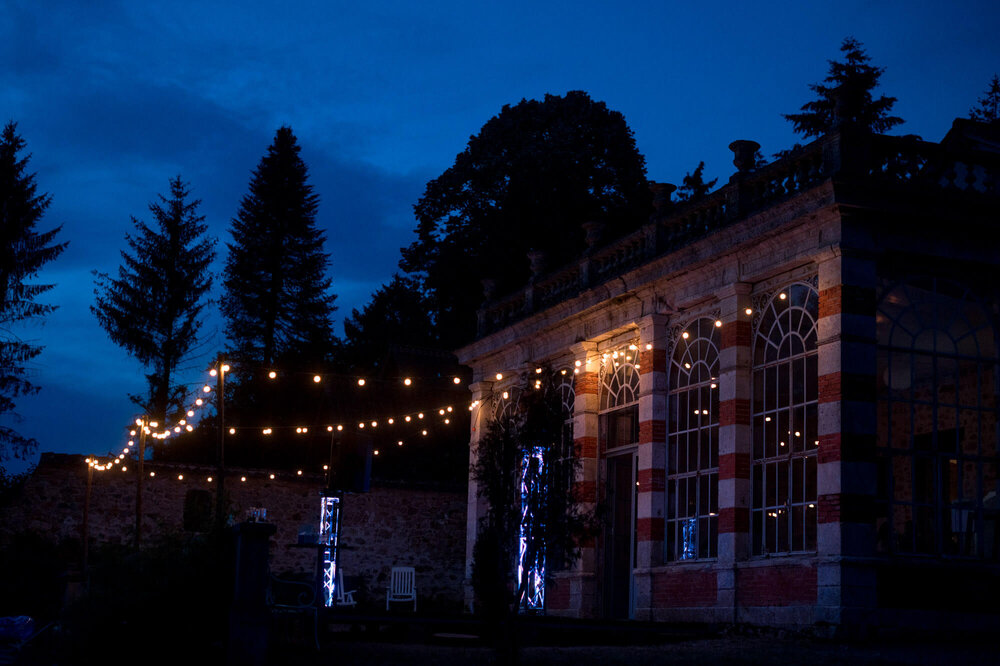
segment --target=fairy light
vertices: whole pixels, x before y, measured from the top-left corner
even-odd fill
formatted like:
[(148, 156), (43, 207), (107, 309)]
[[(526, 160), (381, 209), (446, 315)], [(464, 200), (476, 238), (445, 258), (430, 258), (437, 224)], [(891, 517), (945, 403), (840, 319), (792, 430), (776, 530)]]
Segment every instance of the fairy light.
[(391, 417), (387, 419), (388, 426), (389, 425), (393, 425), (394, 423), (394, 418)]
[(403, 446), (403, 440), (399, 440), (397, 443), (398, 446)]
[(343, 425), (337, 425), (337, 431), (342, 431), (343, 429)]
[(320, 375), (314, 375), (313, 378), (313, 382), (315, 383), (319, 383), (321, 380), (322, 379)]
[(406, 422), (410, 422), (411, 421), (411, 417), (408, 415), (404, 417), (404, 419)]
[(301, 469), (299, 470), (297, 470), (297, 476), (302, 476), (303, 472)]
[(204, 401), (200, 398), (199, 398), (195, 400), (195, 404), (198, 406), (202, 406), (204, 403)]
[(535, 370), (536, 375), (537, 374), (541, 374), (542, 373), (542, 369), (541, 367), (537, 367)]
[(412, 380), (408, 377), (404, 379), (403, 382), (405, 386), (409, 386), (412, 384)]
[(229, 430), (229, 434), (234, 435), (236, 434), (236, 429), (231, 427)]
[(177, 479), (181, 481), (184, 479), (183, 474), (178, 474)]
[(208, 483), (212, 483), (213, 479), (213, 477), (212, 476), (208, 476), (206, 480), (207, 480)]
[(273, 370), (268, 372), (268, 378), (273, 380), (274, 379), (277, 377), (277, 373)]
[(779, 299), (782, 300), (786, 300), (787, 296), (786, 293), (782, 292), (779, 295)]
[(371, 423), (371, 427), (374, 428), (375, 428), (378, 426), (378, 422), (376, 421), (372, 421)]
[(212, 368), (209, 373), (211, 377), (216, 377), (217, 375), (218, 374), (216, 369), (214, 368)]
[(247, 478), (246, 476), (241, 476), (241, 482), (246, 482)]
[(457, 385), (461, 383), (461, 379), (460, 378), (456, 376), (457, 377), (453, 377), (453, 383)]
[(428, 435), (428, 431), (426, 429), (421, 431), (423, 436), (427, 436)]
[(269, 474), (269, 479), (273, 480), (274, 478), (275, 480), (275, 475), (276, 474), (273, 473)]
[(745, 310), (745, 314), (749, 316), (753, 314), (753, 309), (749, 307), (748, 306)]
[(417, 416), (419, 420), (424, 418), (424, 414), (421, 412), (420, 414), (419, 412)]
[(207, 394), (207, 393), (211, 392), (211, 387), (207, 385), (205, 385), (202, 390), (203, 390), (203, 392)]
[(379, 455), (379, 451), (380, 450), (376, 449), (373, 451), (373, 455), (377, 456)]
[(686, 331), (685, 330), (682, 334), (682, 338), (686, 340), (687, 339), (690, 337), (689, 333)]
[(360, 378), (357, 380), (357, 384), (360, 388), (361, 387), (365, 386), (366, 381), (364, 378)]
[(448, 425), (449, 423), (450, 425), (450, 419), (446, 419), (448, 418), (444, 419), (444, 424)]
[(497, 382), (498, 381), (501, 381), (503, 378), (503, 374), (499, 372), (495, 374)]
[(717, 328), (722, 327), (723, 323), (721, 320), (716, 320), (715, 323), (715, 325)]

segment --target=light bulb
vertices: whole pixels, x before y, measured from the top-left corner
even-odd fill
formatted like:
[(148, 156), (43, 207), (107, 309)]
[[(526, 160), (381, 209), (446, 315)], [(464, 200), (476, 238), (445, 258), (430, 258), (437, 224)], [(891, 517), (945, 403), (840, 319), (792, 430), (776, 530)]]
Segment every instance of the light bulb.
[(332, 432), (333, 430), (333, 426), (327, 426), (327, 432)]
[(425, 436), (429, 433), (428, 432), (427, 430), (422, 430), (422, 435)]
[(411, 421), (411, 417), (408, 415), (404, 417), (404, 419), (406, 422), (410, 422)]
[(424, 414), (422, 413), (418, 413), (418, 419), (422, 419), (424, 418)]
[(268, 373), (268, 378), (271, 379), (275, 379), (277, 375), (277, 373), (273, 370)]
[(209, 373), (210, 375), (210, 376), (214, 377), (218, 374), (216, 369), (214, 368), (212, 368)]
[(199, 399), (196, 399), (195, 403), (197, 406), (201, 406), (204, 404), (202, 399), (201, 398), (197, 398)]
[(229, 434), (233, 435), (236, 433), (236, 429), (234, 428), (230, 428), (229, 430)]
[(207, 394), (208, 393), (211, 391), (211, 387), (207, 385), (206, 384), (203, 388), (203, 392)]
[(779, 299), (784, 300), (787, 298), (787, 295), (783, 292), (779, 294)]
[(319, 375), (314, 375), (313, 379), (314, 383), (319, 383), (321, 380), (321, 376)]
[(717, 327), (721, 327), (723, 324), (724, 323), (720, 320), (716, 320), (715, 322), (715, 326)]
[(445, 410), (443, 409), (439, 409), (439, 415), (443, 415), (442, 416), (445, 414)]
[(457, 385), (458, 383), (459, 385), (461, 381), (459, 377), (454, 377), (453, 379), (453, 383)]
[(272, 472), (270, 475), (269, 473), (269, 477), (272, 481), (275, 477), (275, 476)]
[(208, 476), (210, 477), (207, 477), (207, 482), (211, 483), (213, 481), (213, 477), (212, 476)]
[(343, 429), (343, 425), (337, 425), (337, 429), (338, 431), (342, 431)]
[(329, 466), (326, 464), (323, 465), (323, 470), (326, 471), (329, 469)]
[(403, 382), (405, 386), (409, 386), (412, 384), (412, 380), (409, 378), (405, 378)]
[(509, 393), (506, 391), (504, 391), (502, 395), (503, 399), (505, 399), (505, 400), (509, 398)]
[(241, 476), (241, 482), (246, 482), (246, 476)]
[(387, 422), (389, 425), (393, 425), (394, 424), (394, 420), (393, 418), (389, 418), (388, 417)]
[(183, 474), (178, 474), (178, 480), (183, 480)]
[(689, 333), (686, 331), (685, 330), (682, 334), (682, 338), (686, 340), (687, 339), (689, 338)]
[(300, 476), (304, 473), (303, 472), (302, 470), (297, 470), (297, 475)]
[(221, 369), (223, 373), (228, 372), (229, 372), (230, 368), (231, 367), (227, 364), (223, 364)]
[(377, 456), (379, 455), (379, 451), (380, 450), (376, 449), (373, 451), (373, 455)]
[(357, 382), (358, 386), (362, 387), (365, 386), (366, 381), (365, 380), (364, 378), (360, 378)]
[(400, 439), (397, 443), (398, 446), (403, 446), (403, 441), (401, 440)]
[(499, 381), (503, 379), (503, 374), (498, 372), (497, 374), (496, 372), (496, 380)]

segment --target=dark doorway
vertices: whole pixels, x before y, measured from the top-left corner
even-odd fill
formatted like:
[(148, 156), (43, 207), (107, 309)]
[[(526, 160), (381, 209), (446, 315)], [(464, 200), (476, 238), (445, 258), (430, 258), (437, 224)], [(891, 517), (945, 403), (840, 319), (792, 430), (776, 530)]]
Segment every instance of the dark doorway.
[(606, 499), (608, 510), (608, 518), (606, 529), (603, 586), (604, 614), (610, 618), (629, 618), (631, 614), (632, 571), (634, 566), (635, 549), (636, 455), (630, 452), (626, 454), (607, 457)]

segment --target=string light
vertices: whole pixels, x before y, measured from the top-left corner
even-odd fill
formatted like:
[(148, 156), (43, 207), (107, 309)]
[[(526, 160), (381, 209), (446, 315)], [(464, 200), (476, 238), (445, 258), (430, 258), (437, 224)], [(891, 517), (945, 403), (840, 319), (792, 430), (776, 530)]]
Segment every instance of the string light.
[(457, 385), (461, 383), (461, 379), (457, 376), (453, 378), (453, 383)]
[(499, 372), (495, 374), (497, 382), (498, 381), (501, 381), (503, 378), (503, 374)]
[(246, 476), (241, 476), (241, 482), (246, 482)]
[(357, 385), (360, 387), (366, 386), (365, 385), (366, 382), (364, 378), (361, 378), (357, 380)]
[(718, 327), (722, 327), (723, 323), (721, 320), (717, 320), (715, 321), (715, 325), (718, 329)]
[(208, 476), (207, 478), (207, 482), (210, 483), (213, 481), (213, 477), (212, 476)]
[(321, 380), (322, 379), (320, 375), (314, 375), (313, 380), (314, 383), (319, 383)]
[(272, 370), (268, 374), (268, 378), (273, 380), (274, 379), (276, 378), (277, 374), (276, 372)]
[(753, 314), (753, 309), (749, 307), (748, 306), (745, 310), (745, 314), (749, 316)]
[(682, 334), (682, 338), (686, 340), (687, 339), (690, 337), (688, 332), (686, 331), (685, 330)]
[(787, 296), (786, 293), (782, 292), (779, 295), (779, 299), (782, 300), (786, 300)]
[(207, 394), (207, 393), (211, 392), (211, 387), (207, 385), (205, 385), (202, 390), (203, 390), (203, 392)]

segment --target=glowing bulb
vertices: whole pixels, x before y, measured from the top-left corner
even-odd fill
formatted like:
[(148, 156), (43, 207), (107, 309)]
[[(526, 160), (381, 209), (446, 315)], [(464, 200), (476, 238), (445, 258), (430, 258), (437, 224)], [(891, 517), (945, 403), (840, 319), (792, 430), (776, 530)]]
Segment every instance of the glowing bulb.
[(319, 383), (321, 380), (321, 376), (319, 375), (314, 375), (313, 379), (314, 383)]
[(218, 374), (216, 369), (214, 368), (212, 368), (209, 373), (210, 375), (210, 376), (214, 377)]
[(450, 424), (450, 419), (445, 419), (444, 422), (446, 424)]
[(634, 351), (638, 350), (638, 347), (634, 344), (630, 344), (628, 348), (629, 350)]
[(409, 378), (405, 378), (403, 382), (405, 386), (409, 386), (412, 384), (412, 380)]
[(424, 414), (422, 413), (418, 413), (418, 419), (422, 419), (424, 418)]
[(342, 431), (343, 429), (343, 425), (338, 425), (337, 428), (338, 431)]
[(541, 374), (542, 370), (542, 368), (541, 367), (537, 367), (535, 370), (536, 374)]
[(236, 429), (234, 428), (230, 428), (229, 430), (229, 434), (233, 435), (236, 433)]
[(129, 440), (128, 442), (128, 446), (131, 447), (134, 445), (134, 441), (133, 440)]
[(504, 391), (502, 395), (503, 399), (505, 399), (505, 400), (509, 398), (509, 393), (506, 391)]
[(422, 430), (422, 434), (423, 436), (427, 436), (428, 432), (427, 430)]
[(689, 362), (685, 362), (684, 365), (685, 369), (689, 369), (691, 368), (691, 364)]
[(686, 331), (685, 330), (682, 334), (682, 338), (684, 339), (688, 339), (689, 337), (689, 333)]
[(211, 392), (211, 387), (207, 385), (205, 385), (202, 390), (203, 390), (203, 392), (207, 394), (207, 393)]
[(439, 409), (439, 415), (443, 415), (442, 416), (445, 414), (445, 410), (443, 409)]
[(302, 433), (302, 429), (301, 427), (297, 427), (296, 429), (296, 433), (300, 434)]
[(333, 430), (333, 426), (327, 426), (326, 430), (328, 431), (326, 432), (332, 432)]
[(193, 417), (195, 413), (193, 410), (189, 410), (187, 413), (188, 418), (189, 417)]
[(268, 373), (268, 378), (271, 379), (275, 379), (277, 375), (277, 373), (273, 370)]
[(202, 399), (201, 398), (197, 398), (199, 399), (196, 399), (195, 403), (197, 406), (201, 406), (204, 404)]
[(181, 431), (181, 427), (180, 426), (176, 426), (174, 429), (174, 432), (178, 433)]
[(246, 482), (246, 476), (241, 476), (241, 482)]
[(300, 476), (304, 473), (303, 472), (300, 468), (300, 470), (297, 470), (297, 475)]
[(574, 370), (574, 374), (579, 374), (579, 368), (575, 368)]
[(411, 421), (411, 417), (407, 415), (407, 416), (404, 417), (404, 419), (406, 422), (410, 422)]
[(456, 384), (456, 385), (461, 383), (461, 382), (460, 378), (456, 376), (456, 377), (453, 378), (453, 383)]
[(575, 363), (575, 367), (579, 368), (582, 364), (580, 360), (576, 360)]
[(357, 381), (358, 386), (364, 387), (363, 386), (366, 384), (365, 379), (361, 378)]
[(358, 426), (361, 430), (362, 429), (365, 427), (365, 424), (362, 422), (359, 422)]
[(208, 476), (207, 478), (207, 482), (211, 483), (213, 481), (213, 477), (212, 476)]
[(269, 479), (273, 480), (275, 477), (276, 476), (272, 473), (270, 474), (269, 475)]
[(378, 424), (377, 421), (372, 421), (371, 423), (371, 427), (376, 428)]
[(401, 440), (400, 439), (397, 443), (398, 446), (403, 446), (403, 441)]
[(800, 437), (801, 435), (800, 431), (795, 431), (795, 433), (794, 433), (796, 437)]
[(645, 347), (647, 351), (652, 350), (653, 345), (651, 343), (647, 343)]
[(123, 466), (122, 469), (123, 472), (126, 472), (127, 470), (127, 466)]
[(143, 425), (143, 421), (140, 419), (136, 419), (135, 423), (137, 426), (141, 426)]
[(496, 372), (496, 380), (499, 381), (503, 379), (503, 374), (498, 372), (497, 374)]
[(130, 430), (129, 434), (134, 437), (136, 435), (136, 431), (134, 430)]
[(769, 422), (771, 421), (771, 417), (767, 416), (769, 417), (765, 417), (765, 422)]
[(721, 327), (723, 324), (724, 323), (720, 320), (716, 320), (715, 322), (715, 326), (717, 327)]
[(150, 477), (155, 477), (155, 472), (153, 471), (152, 470), (149, 474)]
[(158, 427), (158, 422), (154, 421), (153, 421), (149, 423), (150, 428), (151, 427), (154, 428)]
[(221, 369), (223, 373), (228, 372), (229, 372), (230, 368), (231, 367), (227, 364), (223, 364)]
[(178, 480), (183, 480), (183, 474), (178, 474)]
[(718, 387), (717, 386), (715, 383), (712, 383), (710, 386), (710, 388), (714, 389)]
[(376, 449), (373, 451), (373, 455), (377, 456), (379, 455), (379, 451), (380, 450)]
[(393, 425), (394, 423), (394, 419), (390, 417), (390, 418), (387, 419), (387, 423), (390, 425)]
[(749, 308), (749, 307), (745, 309), (745, 314), (748, 315), (748, 316), (753, 314), (753, 312), (752, 308)]
[(563, 369), (560, 371), (561, 375), (565, 375), (567, 374), (567, 370), (565, 369)]

